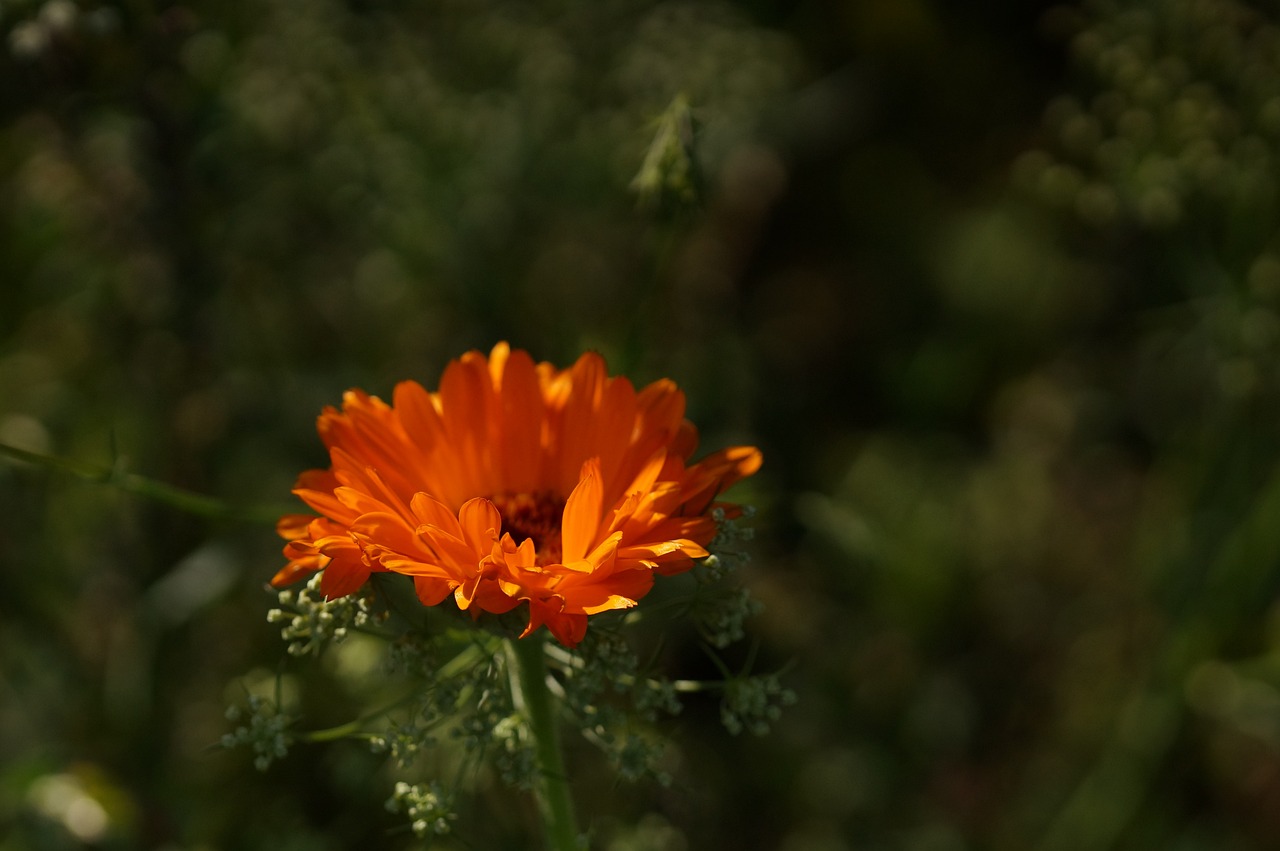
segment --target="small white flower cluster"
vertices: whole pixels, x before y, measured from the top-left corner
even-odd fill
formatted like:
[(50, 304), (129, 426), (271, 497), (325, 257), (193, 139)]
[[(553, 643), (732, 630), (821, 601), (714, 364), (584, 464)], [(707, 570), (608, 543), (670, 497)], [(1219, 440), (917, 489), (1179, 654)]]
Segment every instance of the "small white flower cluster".
[(531, 732), (524, 717), (513, 712), (499, 718), (490, 729), (490, 739), (486, 746), (493, 755), (495, 766), (503, 782), (516, 788), (529, 789), (534, 788), (537, 772), (537, 767)]
[(389, 753), (401, 768), (409, 767), (420, 751), (435, 743), (435, 738), (430, 732), (430, 727), (417, 725), (412, 719), (406, 723), (400, 723), (393, 720), (389, 722), (388, 728), (384, 733), (372, 736), (369, 740), (371, 750), (375, 753)]
[(566, 696), (570, 703), (585, 708), (591, 706), (601, 694), (612, 692), (621, 694), (629, 690), (634, 682), (639, 663), (635, 653), (625, 639), (618, 633), (602, 626), (596, 626), (589, 630), (582, 643), (569, 654), (573, 662), (564, 668), (566, 675), (565, 686)]
[(225, 749), (248, 745), (255, 753), (254, 765), (260, 771), (265, 771), (273, 761), (284, 757), (293, 739), (288, 729), (294, 719), (283, 713), (274, 701), (250, 693), (246, 709), (236, 705), (229, 706), (225, 714), (227, 720), (235, 723), (245, 718), (247, 708), (247, 723), (240, 725), (234, 732), (223, 735), (220, 743)]
[(749, 562), (751, 556), (744, 545), (748, 544), (754, 539), (754, 529), (744, 523), (754, 518), (756, 511), (753, 505), (743, 505), (737, 517), (728, 517), (722, 508), (713, 508), (712, 517), (717, 526), (717, 534), (707, 548), (713, 554), (703, 561), (701, 566), (703, 575), (711, 580), (717, 580), (745, 565)]
[(454, 737), (461, 741), (467, 752), (490, 759), (503, 782), (516, 788), (531, 789), (536, 784), (537, 770), (531, 734), (524, 719), (514, 708), (503, 654), (496, 651), (469, 671), (468, 701), (465, 714), (454, 731)]
[(652, 723), (656, 721), (659, 713), (678, 715), (683, 708), (680, 702), (675, 684), (666, 678), (643, 678), (637, 682), (632, 694), (635, 708), (639, 716), (647, 722)]
[(761, 736), (768, 733), (771, 724), (780, 718), (782, 706), (794, 704), (797, 696), (793, 691), (782, 686), (776, 674), (736, 677), (725, 683), (721, 709), (721, 721), (731, 734), (738, 735), (745, 729), (755, 735)]
[[(420, 683), (405, 720), (388, 719), (386, 730), (369, 738), (371, 749), (376, 753), (387, 752), (403, 768), (408, 767), (420, 752), (438, 744), (436, 731), (453, 721), (463, 700), (463, 689), (470, 688), (475, 674), (469, 669), (457, 671), (457, 663), (442, 661), (437, 643), (413, 631), (389, 642), (387, 646), (385, 665), (388, 675), (403, 676)], [(448, 672), (444, 670), (446, 664), (453, 666)]]
[(448, 798), (436, 784), (411, 784), (402, 781), (396, 783), (392, 797), (387, 800), (386, 807), (390, 812), (403, 813), (409, 818), (413, 832), (420, 839), (448, 834), (452, 829), (452, 823), (457, 817)]
[(712, 554), (694, 569), (693, 574), (698, 584), (691, 613), (704, 639), (714, 647), (722, 649), (746, 637), (744, 623), (750, 617), (759, 613), (763, 607), (745, 587), (733, 587), (726, 584), (728, 577), (749, 563), (749, 553), (743, 545), (752, 540), (754, 530), (740, 524), (754, 516), (754, 507), (744, 506), (740, 517), (728, 518), (722, 509), (714, 509), (713, 515), (718, 527), (717, 534), (708, 548)]
[(651, 775), (661, 786), (669, 786), (673, 780), (669, 774), (656, 768), (664, 752), (663, 742), (657, 735), (634, 731), (615, 737), (607, 753), (615, 769), (623, 780), (633, 783)]
[(745, 638), (745, 620), (761, 612), (764, 606), (753, 598), (746, 588), (725, 589), (716, 595), (700, 595), (694, 604), (693, 615), (702, 635), (712, 646), (722, 649)]
[[(461, 745), (465, 752), (490, 761), (504, 782), (520, 788), (531, 788), (537, 776), (530, 734), (512, 704), (505, 664), (496, 638), (478, 633), (465, 639), (454, 633), (431, 638), (412, 632), (388, 644), (388, 671), (406, 675), (420, 683), (404, 720), (389, 719), (385, 731), (369, 738), (373, 751), (389, 753), (403, 769), (408, 767), (419, 753), (439, 744), (438, 731), (447, 730), (449, 739)], [(446, 645), (455, 651), (451, 658), (441, 651)]]
[(649, 775), (664, 785), (670, 779), (656, 769), (663, 752), (662, 740), (646, 728), (656, 721), (659, 710), (677, 715), (682, 708), (671, 682), (650, 678), (640, 673), (639, 661), (633, 649), (622, 635), (602, 625), (595, 625), (575, 650), (554, 652), (552, 657), (563, 677), (564, 703), (587, 739), (598, 747), (611, 761), (623, 779), (633, 782)]
[(281, 608), (270, 609), (267, 615), (268, 623), (285, 624), (281, 631), (282, 639), (288, 643), (287, 651), (292, 656), (318, 655), (329, 641), (339, 642), (346, 637), (349, 627), (364, 627), (371, 620), (366, 598), (350, 596), (328, 601), (320, 590), (321, 573), (316, 573), (299, 592), (287, 588), (277, 593)]
[[(387, 673), (393, 675), (403, 675), (433, 682), (444, 661), (438, 652), (437, 643), (416, 632), (409, 632), (389, 641), (387, 646), (385, 664)], [(456, 694), (450, 696), (450, 702), (456, 701)], [(445, 684), (440, 682), (437, 687)]]

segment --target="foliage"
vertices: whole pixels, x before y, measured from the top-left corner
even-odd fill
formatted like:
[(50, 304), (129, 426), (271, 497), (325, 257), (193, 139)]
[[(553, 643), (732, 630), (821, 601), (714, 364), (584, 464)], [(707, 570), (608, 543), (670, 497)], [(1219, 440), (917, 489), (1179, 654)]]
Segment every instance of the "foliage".
[[(467, 646), (383, 645), (380, 616), (397, 617), (393, 588), (340, 641), (313, 606), (264, 623), (262, 584), (280, 564), (272, 530), (242, 521), (287, 496), (295, 470), (318, 466), (310, 417), (350, 385), (384, 394), (401, 378), (431, 379), (449, 356), (502, 339), (559, 363), (592, 346), (639, 382), (670, 375), (689, 391), (706, 446), (759, 442), (767, 464), (742, 496), (760, 508), (745, 582), (766, 607), (749, 621), (759, 647), (705, 653), (752, 611), (744, 601), (704, 605), (698, 583), (652, 603), (701, 615), (681, 629), (638, 623), (640, 645), (620, 647), (607, 629), (584, 651), (609, 659), (613, 680), (575, 682), (569, 657), (556, 670), (583, 722), (635, 708), (635, 719), (569, 748), (577, 795), (599, 848), (964, 849), (1267, 849), (1279, 830), (1280, 421), (1276, 9), (1242, 0), (1087, 0), (1079, 6), (748, 0), (392, 3), (386, 0), (150, 3), (20, 0), (0, 3), (0, 442), (72, 459), (85, 481), (6, 456), (0, 477), (0, 848), (277, 848), (416, 847), (445, 825), (476, 847), (520, 847), (531, 818), (498, 774), (475, 774), (466, 796), (451, 795), (471, 744), (502, 748), (518, 780), (520, 735), (495, 702), (482, 731), (430, 726), (440, 704), (479, 699), (499, 672), (480, 668), (359, 727), (371, 740), (299, 741), (401, 699), (393, 686), (438, 673)], [(194, 516), (146, 500), (137, 483), (158, 480), (240, 510)], [(790, 690), (799, 696), (768, 737), (730, 736), (720, 720), (765, 721)], [(330, 645), (320, 657), (288, 655), (280, 629)], [(767, 672), (794, 661), (777, 682), (731, 679), (748, 662)], [(684, 679), (735, 683), (711, 694), (681, 691)], [(673, 731), (658, 755), (651, 719)], [(226, 734), (262, 751), (219, 749)]]

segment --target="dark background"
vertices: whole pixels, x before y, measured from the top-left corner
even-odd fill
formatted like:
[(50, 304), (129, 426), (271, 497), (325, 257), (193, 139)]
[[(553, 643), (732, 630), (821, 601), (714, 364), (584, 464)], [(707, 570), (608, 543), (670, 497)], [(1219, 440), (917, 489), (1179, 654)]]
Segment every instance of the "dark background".
[[(593, 347), (639, 384), (668, 375), (686, 390), (706, 449), (750, 441), (763, 448), (766, 467), (734, 494), (759, 508), (748, 583), (767, 609), (750, 623), (764, 668), (793, 664), (784, 680), (800, 697), (766, 738), (727, 734), (713, 698), (692, 698), (668, 727), (673, 786), (615, 784), (592, 749), (570, 746), (579, 806), (601, 849), (737, 848), (903, 851), (1271, 848), (1280, 829), (1280, 208), (1280, 26), (1273, 3), (1185, 0), (1075, 6), (928, 0), (654, 3), (626, 0), (84, 2), (2, 2), (0, 7), (0, 442), (171, 482), (239, 506), (284, 504), (296, 473), (324, 463), (313, 416), (352, 385), (385, 395), (405, 377), (433, 386), (449, 357), (505, 339), (561, 366)], [(301, 747), (261, 774), (247, 752), (211, 748), (231, 726), (222, 714), (246, 686), (285, 670), (311, 730), (357, 716), (370, 663), (287, 663), (262, 585), (281, 564), (271, 525), (212, 520), (38, 466), (2, 460), (0, 476), (0, 849), (317, 849), (413, 846), (400, 818), (385, 811), (393, 773), (358, 741)], [(665, 108), (682, 92), (694, 108), (697, 179), (642, 198), (631, 187)], [(481, 777), (449, 848), (536, 847), (527, 799)], [(706, 675), (706, 658), (690, 645), (672, 676)]]

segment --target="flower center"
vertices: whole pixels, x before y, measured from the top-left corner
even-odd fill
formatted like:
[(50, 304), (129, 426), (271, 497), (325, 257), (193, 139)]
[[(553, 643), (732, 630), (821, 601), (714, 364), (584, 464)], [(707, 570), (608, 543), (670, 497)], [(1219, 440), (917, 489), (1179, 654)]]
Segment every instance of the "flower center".
[(540, 564), (555, 564), (561, 559), (561, 526), (565, 501), (550, 491), (539, 491), (532, 493), (504, 493), (493, 496), (492, 501), (502, 517), (502, 531), (509, 534), (517, 545), (532, 539)]

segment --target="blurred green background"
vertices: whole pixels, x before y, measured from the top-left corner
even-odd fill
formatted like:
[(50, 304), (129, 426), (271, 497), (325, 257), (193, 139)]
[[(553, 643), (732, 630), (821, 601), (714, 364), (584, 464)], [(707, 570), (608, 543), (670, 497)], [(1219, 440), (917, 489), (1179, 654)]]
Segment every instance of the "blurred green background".
[[(2, 1), (0, 69), (0, 442), (136, 472), (245, 506), (284, 503), (297, 471), (324, 464), (313, 416), (352, 385), (385, 395), (404, 377), (433, 385), (447, 359), (504, 338), (562, 366), (590, 347), (639, 383), (670, 375), (686, 390), (706, 448), (758, 442), (767, 465), (735, 494), (760, 508), (749, 585), (768, 608), (751, 623), (765, 667), (795, 662), (785, 681), (800, 696), (769, 737), (729, 736), (710, 698), (671, 721), (673, 786), (614, 784), (591, 750), (572, 749), (580, 802), (599, 848), (915, 851), (1275, 848), (1280, 822), (1280, 18), (1275, 3), (1181, 0), (1067, 5), (927, 0), (655, 2), (636, 0)], [(301, 747), (261, 774), (245, 751), (214, 750), (246, 672), (270, 678), (285, 658), (262, 586), (282, 562), (271, 527), (205, 519), (41, 468), (0, 459), (0, 849), (321, 849), (413, 846), (389, 812), (386, 767), (359, 744)], [(496, 784), (482, 785), (459, 827), (460, 848), (532, 847), (530, 803)], [(311, 729), (354, 717), (361, 693), (334, 667), (294, 665)], [(651, 151), (664, 111), (683, 93), (693, 134)], [(706, 659), (691, 645), (676, 676), (705, 675)]]

